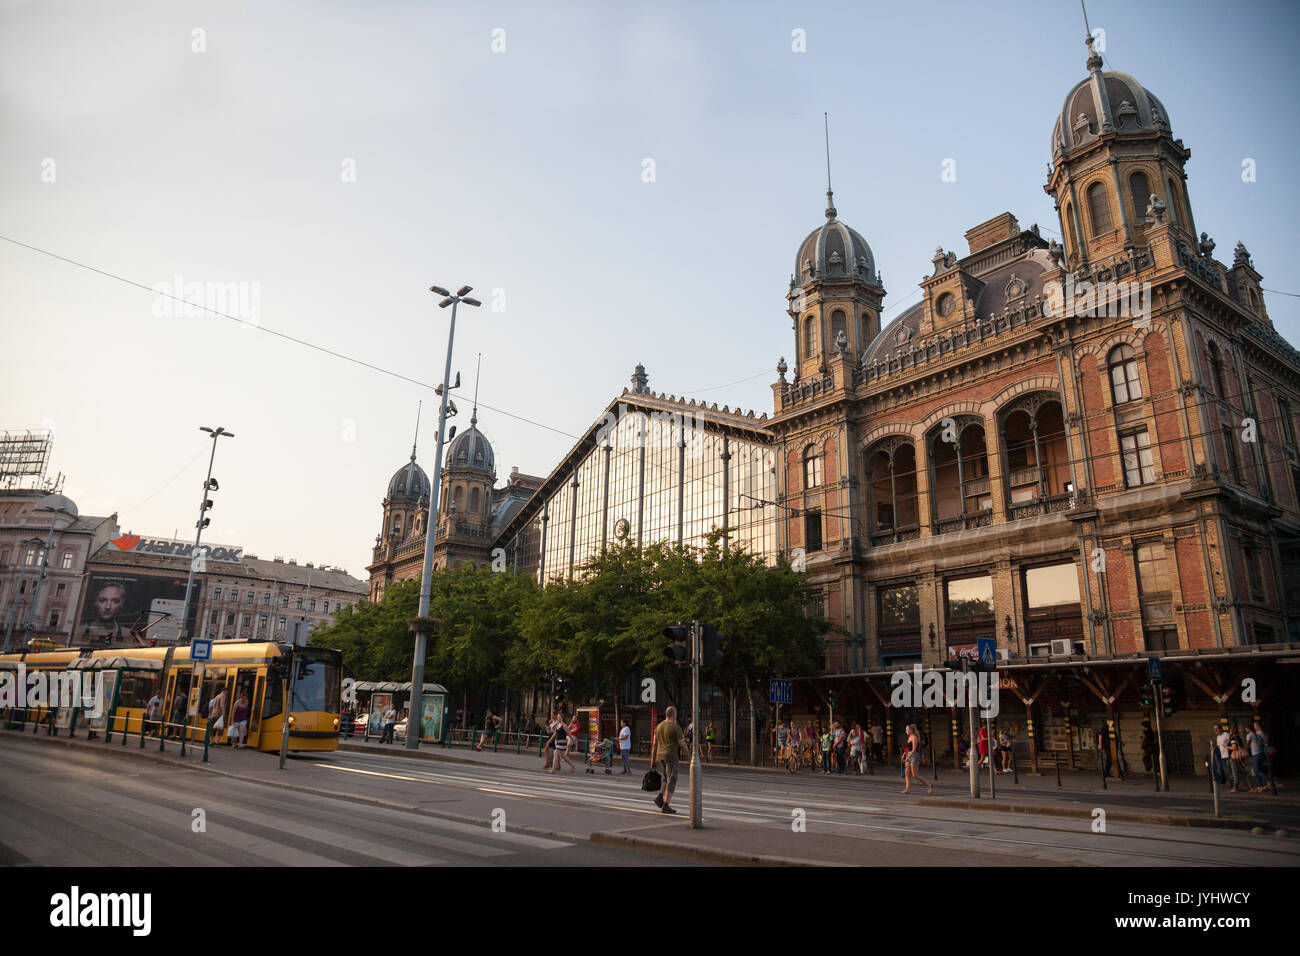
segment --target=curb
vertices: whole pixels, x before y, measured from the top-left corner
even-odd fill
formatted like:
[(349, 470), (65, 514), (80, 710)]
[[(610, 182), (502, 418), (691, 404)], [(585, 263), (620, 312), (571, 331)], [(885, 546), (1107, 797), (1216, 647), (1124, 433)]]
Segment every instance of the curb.
[(590, 834), (588, 843), (645, 851), (661, 855), (741, 866), (834, 867), (849, 867), (855, 864), (833, 863), (704, 847), (639, 836), (633, 836), (618, 832), (598, 831)]
[[(1112, 821), (1142, 823), (1193, 828), (1250, 830), (1255, 827), (1272, 826), (1267, 820), (1256, 818), (1219, 818), (1170, 815), (1106, 809), (1106, 819)], [(919, 805), (933, 807), (1030, 814), (1081, 819), (1092, 819), (1092, 811), (1084, 808), (1061, 807), (1021, 804), (1012, 804), (930, 797), (923, 797), (918, 800)]]

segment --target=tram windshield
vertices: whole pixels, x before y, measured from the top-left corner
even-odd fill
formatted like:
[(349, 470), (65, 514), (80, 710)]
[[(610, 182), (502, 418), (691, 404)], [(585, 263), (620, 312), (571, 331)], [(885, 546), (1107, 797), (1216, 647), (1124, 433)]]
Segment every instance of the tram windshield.
[(327, 656), (318, 652), (313, 653), (310, 649), (300, 649), (295, 652), (296, 672), (294, 676), (292, 712), (317, 711), (336, 714), (340, 713), (340, 666), (332, 655)]

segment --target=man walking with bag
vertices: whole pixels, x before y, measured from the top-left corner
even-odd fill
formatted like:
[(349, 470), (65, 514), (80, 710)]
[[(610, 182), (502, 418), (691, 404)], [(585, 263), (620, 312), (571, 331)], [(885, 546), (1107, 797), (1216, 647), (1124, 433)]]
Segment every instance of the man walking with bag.
[(675, 707), (669, 706), (665, 713), (665, 718), (655, 729), (652, 740), (652, 747), (650, 756), (652, 767), (657, 765), (662, 776), (662, 783), (660, 793), (656, 795), (655, 802), (665, 814), (677, 814), (670, 804), (677, 782), (677, 766), (680, 754), (684, 747), (684, 739), (682, 731), (676, 720), (677, 712)]

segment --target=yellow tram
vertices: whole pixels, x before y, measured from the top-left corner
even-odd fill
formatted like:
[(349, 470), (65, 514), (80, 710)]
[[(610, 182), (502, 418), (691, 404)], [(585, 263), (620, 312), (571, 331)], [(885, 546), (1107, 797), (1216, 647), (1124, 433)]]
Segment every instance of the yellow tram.
[[(341, 695), (341, 652), (333, 649), (291, 646), (269, 642), (217, 641), (212, 644), (210, 661), (205, 662), (201, 688), (196, 685), (188, 645), (143, 648), (73, 649), (0, 655), (0, 669), (15, 671), (20, 663), (28, 675), (75, 670), (104, 673), (104, 717), (111, 732), (139, 733), (147, 704), (156, 690), (161, 692), (167, 734), (178, 739), (183, 727), (188, 740), (202, 740), (206, 731), (209, 702), (225, 689), (226, 703), (223, 722), (228, 729), (239, 693), (246, 692), (250, 702), (246, 746), (265, 751), (279, 751), (283, 729), (285, 685), (291, 678), (292, 700), (289, 712), (289, 749), (293, 751), (328, 751), (337, 749)], [(197, 692), (197, 717), (186, 719), (187, 704)], [(46, 707), (37, 707), (42, 721), (49, 715)], [(55, 714), (62, 726), (71, 715)]]

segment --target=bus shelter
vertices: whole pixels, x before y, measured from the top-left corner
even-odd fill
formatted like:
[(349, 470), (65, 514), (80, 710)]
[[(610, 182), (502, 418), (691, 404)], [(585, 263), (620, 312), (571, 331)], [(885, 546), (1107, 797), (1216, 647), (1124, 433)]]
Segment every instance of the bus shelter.
[[(365, 739), (382, 734), (382, 714), (391, 706), (399, 716), (405, 711), (409, 711), (412, 683), (358, 681), (354, 686), (357, 697), (357, 714), (366, 713), (367, 718), (364, 730)], [(435, 742), (440, 741), (444, 732), (448, 695), (446, 688), (438, 684), (424, 683), (422, 694), (422, 711), (419, 722), (421, 740)], [(408, 734), (411, 717), (408, 712)]]

